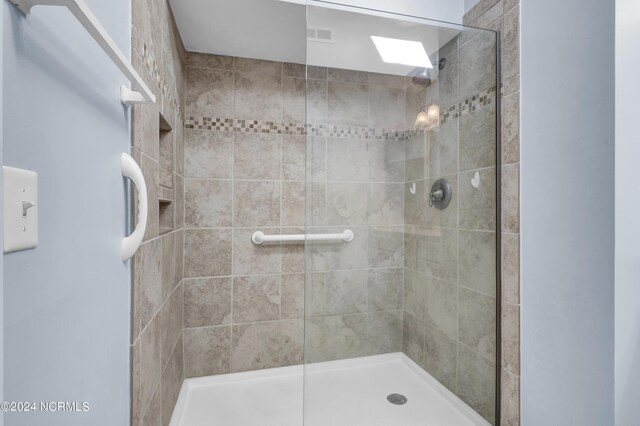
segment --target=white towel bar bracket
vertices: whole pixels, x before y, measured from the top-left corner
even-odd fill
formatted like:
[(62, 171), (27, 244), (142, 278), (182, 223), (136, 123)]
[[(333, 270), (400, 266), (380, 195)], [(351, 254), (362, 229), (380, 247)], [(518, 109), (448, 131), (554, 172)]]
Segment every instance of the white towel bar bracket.
[(132, 86), (132, 90), (123, 86), (121, 89), (121, 101), (124, 105), (129, 106), (133, 104), (146, 103), (155, 103), (155, 96), (114, 41), (106, 31), (97, 18), (84, 2), (84, 0), (10, 0), (25, 15), (29, 14), (34, 6), (57, 6), (66, 7), (76, 18), (129, 80)]

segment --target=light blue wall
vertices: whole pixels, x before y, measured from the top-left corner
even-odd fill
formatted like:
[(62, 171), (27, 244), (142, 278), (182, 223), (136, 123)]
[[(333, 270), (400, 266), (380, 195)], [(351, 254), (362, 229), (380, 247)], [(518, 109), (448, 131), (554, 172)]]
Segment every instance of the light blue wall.
[(640, 39), (640, 3), (636, 0), (616, 0), (616, 25), (616, 286), (616, 331), (615, 335), (616, 349), (616, 426), (636, 426), (640, 417), (640, 216), (640, 185), (638, 185), (638, 170), (640, 155), (640, 147), (637, 122), (638, 118), (637, 102), (640, 97), (640, 82), (637, 75), (640, 64), (640, 52), (637, 47)]
[(537, 0), (521, 2), (521, 238), (522, 284), (521, 337), (522, 375), (522, 426), (559, 425), (601, 426), (613, 424), (614, 406), (614, 1), (590, 0)]
[[(7, 0), (3, 0), (4, 112), (4, 164), (34, 170), (39, 173), (39, 245), (36, 249), (4, 255), (4, 341), (5, 401), (88, 401), (91, 410), (84, 414), (12, 414), (5, 417), (6, 424), (19, 426), (116, 426), (129, 424), (129, 406), (130, 265), (120, 261), (119, 247), (125, 230), (125, 188), (120, 172), (120, 153), (130, 149), (128, 113), (119, 100), (119, 86), (127, 81), (67, 10), (59, 7), (35, 7), (31, 15), (24, 17)], [(130, 0), (85, 0), (124, 52), (130, 52)]]

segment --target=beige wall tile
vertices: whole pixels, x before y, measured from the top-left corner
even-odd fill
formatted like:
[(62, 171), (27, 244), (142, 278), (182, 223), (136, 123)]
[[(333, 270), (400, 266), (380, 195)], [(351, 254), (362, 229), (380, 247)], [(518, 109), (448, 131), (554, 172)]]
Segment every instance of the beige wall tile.
[(364, 183), (330, 182), (326, 186), (326, 214), (327, 224), (336, 226), (353, 225), (367, 225), (367, 213), (368, 185)]
[(198, 67), (222, 70), (233, 70), (234, 57), (229, 56), (217, 55), (188, 52), (186, 56), (186, 67)]
[(264, 369), (265, 368), (272, 368), (280, 366), (281, 352), (281, 336), (279, 324), (276, 322), (269, 322), (265, 323), (245, 324), (233, 326), (233, 333), (231, 367), (233, 372)]
[(422, 252), (418, 251), (418, 269), (425, 272), (428, 275), (453, 283), (458, 283), (457, 267), (458, 263), (457, 234), (457, 229), (437, 228), (429, 228), (425, 230), (425, 241), (424, 258), (420, 258)]
[(232, 226), (232, 181), (228, 180), (207, 180), (185, 179), (185, 226), (193, 228), (228, 227)]
[(370, 268), (393, 267), (401, 267), (403, 264), (403, 251), (404, 247), (403, 242), (403, 228), (398, 226), (392, 226), (388, 227), (368, 227), (368, 238), (369, 242), (368, 251), (368, 264)]
[(233, 138), (234, 136), (232, 132), (191, 129), (186, 129), (185, 140), (185, 176), (189, 178), (210, 179), (228, 179), (233, 177)]
[(233, 96), (234, 90), (234, 74), (230, 71), (224, 71), (205, 68), (193, 68), (189, 67), (186, 71), (186, 115), (196, 117), (222, 117), (227, 118), (232, 117), (234, 109), (234, 100)]
[(248, 227), (249, 226), (280, 226), (281, 194), (281, 181), (234, 181), (234, 226)]
[[(292, 63), (284, 62), (283, 65), (283, 73), (285, 76), (294, 77), (305, 78), (307, 71), (307, 66), (304, 64)], [(326, 75), (326, 69), (325, 72)]]
[(162, 307), (158, 315), (154, 321), (159, 321), (159, 325), (161, 345), (161, 363), (164, 369), (170, 357), (182, 332), (183, 320), (183, 289), (181, 285), (173, 291), (169, 296)]
[(384, 85), (373, 84), (369, 86), (369, 127), (373, 128), (391, 130), (405, 130), (405, 113), (406, 101), (404, 88), (396, 88)]
[(460, 230), (458, 234), (459, 260), (459, 285), (475, 290), (491, 296), (496, 296), (496, 236), (495, 232), (474, 231), (466, 231)]
[(426, 308), (426, 299), (427, 283), (430, 278), (423, 273), (405, 268), (404, 279), (404, 309), (405, 313), (409, 313), (416, 320), (422, 322), (425, 320)]
[(455, 340), (433, 327), (426, 325), (425, 330), (424, 360), (421, 364), (425, 370), (444, 385), (450, 390), (455, 392), (456, 386), (457, 360), (457, 344)]
[(496, 113), (495, 104), (490, 104), (469, 113), (463, 114), (460, 118), (460, 171), (466, 171), (495, 166), (496, 162)]
[[(424, 180), (418, 180), (413, 182), (405, 184), (404, 194), (405, 192), (404, 221), (405, 225), (425, 225), (427, 213), (426, 195), (425, 194), (432, 186), (427, 187), (428, 182)], [(413, 184), (415, 184), (415, 194), (411, 194), (411, 189)]]
[(368, 139), (369, 163), (369, 181), (376, 182), (405, 182), (405, 171), (404, 142), (400, 141), (380, 139)]
[(425, 321), (428, 325), (432, 325), (442, 332), (454, 338), (458, 336), (458, 289), (456, 285), (436, 278), (426, 279), (425, 308)]
[(282, 224), (288, 226), (304, 226), (305, 222), (305, 181), (284, 181), (282, 184)]
[(461, 101), (490, 88), (496, 86), (496, 39), (494, 33), (483, 31), (466, 43), (461, 46), (459, 51), (460, 57), (460, 97)]
[(231, 247), (232, 233), (230, 229), (189, 229), (185, 231), (185, 277), (203, 277), (231, 275)]
[(495, 418), (495, 364), (491, 362), (464, 346), (459, 344), (458, 347), (458, 375), (457, 390), (456, 394), (475, 410), (491, 423), (493, 423)]
[(519, 33), (519, 7), (514, 7), (504, 14), (504, 30), (502, 34), (502, 70), (503, 78), (506, 79), (514, 76), (520, 74), (519, 57), (520, 56), (519, 41), (520, 34)]
[(402, 309), (403, 305), (403, 287), (404, 273), (402, 268), (388, 269), (372, 269), (368, 271), (367, 289), (368, 291), (368, 307), (369, 311), (389, 311)]
[(306, 324), (307, 344), (305, 357), (308, 362), (318, 362), (362, 356), (367, 353), (368, 340), (367, 329), (367, 313), (311, 318)]
[(368, 85), (364, 84), (343, 83), (334, 81), (329, 81), (327, 85), (328, 103), (328, 119), (331, 124), (338, 124), (364, 126), (368, 125)]
[(161, 389), (159, 386), (154, 392), (148, 407), (147, 407), (141, 422), (141, 426), (160, 426), (162, 423)]
[(168, 363), (162, 375), (161, 380), (162, 410), (162, 422), (163, 426), (168, 426), (170, 422), (182, 385), (184, 378), (184, 362), (183, 357), (182, 342), (180, 341), (175, 345), (175, 349), (172, 353)]
[(368, 158), (368, 142), (365, 138), (360, 139), (340, 138), (327, 138), (327, 179), (331, 181), (356, 181), (363, 182), (367, 181), (369, 175), (368, 162), (362, 160)]
[(404, 312), (403, 317), (403, 347), (402, 351), (416, 363), (421, 364), (423, 360), (424, 353), (425, 331), (425, 326), (423, 322), (417, 319), (412, 315), (410, 313)]
[[(320, 243), (309, 243), (309, 255), (306, 260), (310, 262), (310, 269), (314, 271), (324, 271), (350, 269), (366, 269), (368, 262), (367, 256), (368, 238), (367, 228), (362, 226), (352, 226), (348, 227), (354, 232), (354, 238), (351, 242), (337, 246)], [(308, 232), (315, 233), (339, 233), (344, 231), (344, 227), (322, 227), (320, 228), (308, 228)]]
[(367, 301), (367, 271), (363, 270), (355, 270), (351, 271), (333, 271), (327, 272), (325, 276), (326, 296), (326, 311), (328, 315), (350, 314), (354, 313), (365, 312), (368, 310)]
[(496, 207), (495, 168), (482, 169), (478, 171), (480, 176), (480, 187), (476, 189), (472, 186), (471, 181), (474, 176), (474, 171), (467, 172), (459, 174), (459, 195), (460, 199), (459, 216), (459, 226), (464, 229), (494, 231), (496, 228)]
[(134, 269), (139, 272), (135, 275), (139, 277), (140, 299), (138, 302), (140, 305), (140, 320), (142, 330), (149, 323), (160, 307), (163, 301), (162, 296), (162, 245), (160, 239), (156, 239), (142, 245), (134, 256)]
[(520, 109), (520, 96), (518, 91), (512, 94), (503, 98), (502, 105), (502, 158), (503, 164), (508, 164), (515, 163), (520, 161), (520, 138), (519, 131)]
[(306, 107), (305, 97), (306, 89), (305, 78), (298, 78), (284, 77), (283, 82), (283, 122), (305, 123), (306, 119), (305, 113)]
[(140, 401), (142, 409), (148, 405), (151, 400), (154, 391), (160, 381), (162, 371), (161, 346), (161, 341), (160, 330), (158, 321), (152, 321), (146, 329), (144, 329), (140, 337)]
[(376, 73), (371, 72), (369, 75), (369, 84), (389, 87), (397, 89), (405, 89), (405, 77), (396, 75)]
[(503, 369), (501, 377), (502, 378), (501, 395), (501, 424), (504, 426), (520, 426), (520, 377), (512, 374)]
[(370, 183), (368, 186), (368, 225), (402, 225), (404, 217), (404, 184), (400, 183)]
[(370, 312), (367, 317), (368, 341), (368, 345), (367, 354), (373, 355), (378, 354), (392, 353), (401, 351), (403, 342), (402, 311), (398, 310), (396, 311), (388, 311)]
[(232, 280), (229, 276), (219, 278), (208, 278), (188, 279), (184, 280), (184, 324), (185, 328), (232, 324)]
[(173, 232), (161, 237), (162, 251), (162, 267), (161, 290), (161, 297), (162, 301), (166, 300), (167, 296), (172, 292), (176, 284), (175, 279), (176, 258), (175, 255), (175, 234)]
[(280, 179), (281, 173), (281, 147), (282, 140), (280, 135), (274, 134), (250, 133), (234, 133), (234, 179), (249, 179), (276, 180)]
[(520, 231), (520, 216), (519, 171), (519, 164), (507, 165), (502, 167), (502, 231), (517, 233)]
[[(258, 62), (250, 60), (241, 60), (236, 57), (236, 65), (234, 99), (234, 115), (236, 119), (258, 119), (274, 121), (281, 121), (283, 117), (283, 96), (282, 63), (270, 63), (265, 66), (254, 66), (244, 65), (238, 66), (239, 63)], [(280, 68), (280, 72), (272, 72), (276, 68)], [(261, 62), (266, 64), (267, 60)]]
[(438, 127), (428, 132), (428, 155), (421, 159), (420, 158), (415, 162), (424, 161), (428, 161), (428, 175), (431, 177), (439, 177), (453, 174), (458, 172), (459, 140), (459, 135), (460, 119), (455, 118), (449, 120)]
[(520, 255), (519, 234), (502, 233), (502, 295), (504, 300), (512, 304), (520, 304)]
[(502, 306), (502, 367), (508, 370), (513, 374), (520, 375), (520, 307), (517, 305), (513, 305), (505, 302)]
[(281, 277), (281, 317), (284, 319), (297, 319), (304, 318), (305, 292), (305, 275), (301, 273), (297, 274), (283, 274)]
[(242, 276), (233, 278), (233, 324), (275, 320), (279, 319), (280, 315), (281, 295), (280, 290), (281, 284), (280, 275), (263, 275), (259, 276)]
[(369, 73), (361, 71), (349, 70), (345, 69), (329, 68), (327, 70), (327, 77), (329, 81), (334, 81), (348, 83), (358, 83), (367, 84), (369, 81)]
[(280, 244), (269, 244), (255, 245), (251, 240), (251, 235), (258, 230), (262, 231), (267, 235), (280, 234), (279, 228), (274, 229), (270, 228), (235, 228), (233, 232), (233, 275), (267, 274), (280, 273), (282, 270), (282, 250)]
[[(306, 260), (304, 244), (294, 243), (289, 244), (282, 244), (281, 249), (282, 255), (281, 264), (283, 273), (301, 273), (305, 272), (305, 264)], [(304, 229), (300, 227), (296, 228), (281, 228), (281, 233), (286, 234), (299, 234), (304, 233)]]
[(306, 176), (305, 171), (305, 137), (297, 135), (282, 135), (282, 180), (291, 180), (304, 181)]
[(221, 374), (230, 372), (231, 336), (231, 326), (216, 327), (188, 328), (183, 331), (184, 357), (185, 378)]
[(458, 310), (459, 314), (458, 323), (458, 335), (459, 341), (478, 352), (481, 355), (489, 359), (495, 358), (496, 350), (496, 315), (495, 298), (494, 298), (460, 287), (459, 290), (459, 303)]

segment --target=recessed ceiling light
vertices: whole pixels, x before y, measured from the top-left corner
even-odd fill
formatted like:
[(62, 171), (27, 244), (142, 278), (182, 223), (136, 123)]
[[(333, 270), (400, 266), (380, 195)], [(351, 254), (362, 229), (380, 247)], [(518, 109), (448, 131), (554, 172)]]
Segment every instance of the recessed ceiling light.
[(375, 36), (370, 36), (377, 49), (383, 61), (387, 63), (399, 64), (417, 67), (428, 68), (433, 68), (432, 64), (421, 42), (390, 38)]

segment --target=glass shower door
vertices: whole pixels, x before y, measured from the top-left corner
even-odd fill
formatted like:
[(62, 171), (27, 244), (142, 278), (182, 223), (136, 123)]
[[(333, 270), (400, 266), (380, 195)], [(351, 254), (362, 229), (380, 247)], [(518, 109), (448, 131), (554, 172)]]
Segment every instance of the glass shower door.
[(353, 240), (306, 241), (304, 415), (305, 425), (343, 425), (484, 424), (496, 422), (497, 332), (498, 257), (496, 179), (497, 156), (497, 33), (387, 13), (328, 4), (307, 7), (306, 168), (306, 231), (309, 236), (353, 232)]

